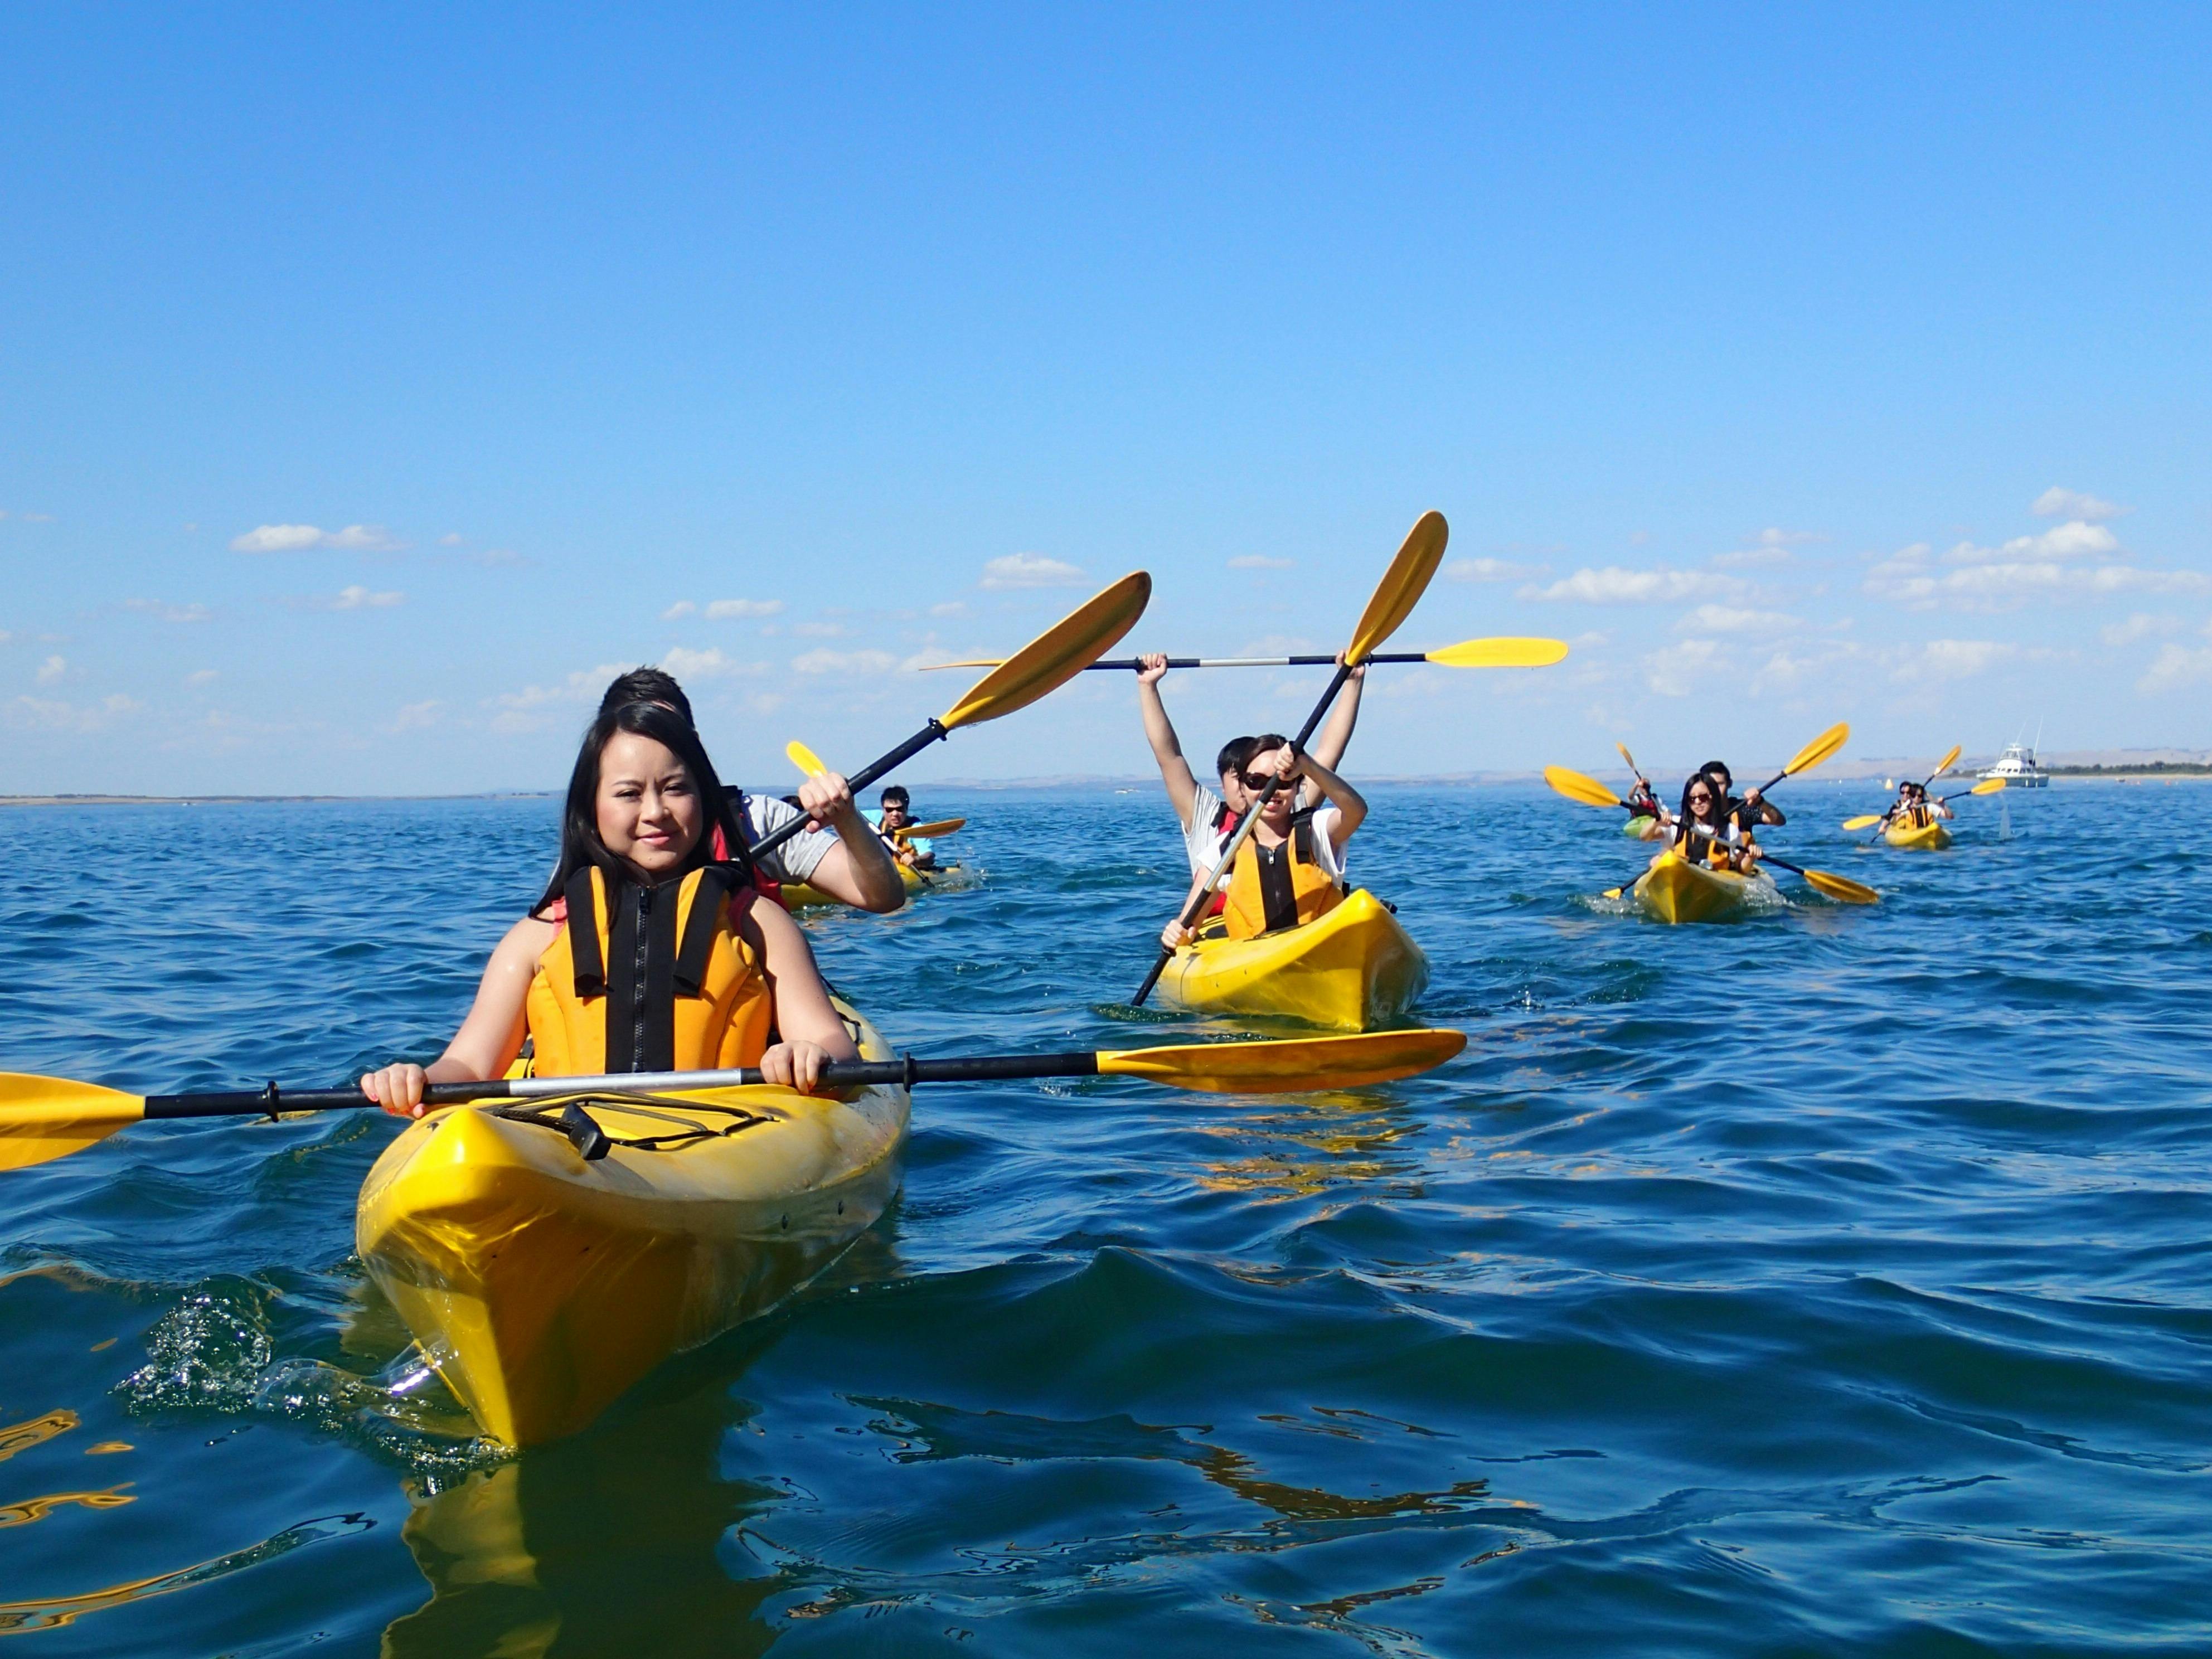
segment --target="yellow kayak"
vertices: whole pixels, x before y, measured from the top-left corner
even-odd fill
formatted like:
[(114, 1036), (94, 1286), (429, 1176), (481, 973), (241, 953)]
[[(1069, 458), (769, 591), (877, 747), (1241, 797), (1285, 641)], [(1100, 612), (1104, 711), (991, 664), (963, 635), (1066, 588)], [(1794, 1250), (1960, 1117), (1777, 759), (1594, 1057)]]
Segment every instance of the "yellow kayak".
[(1884, 830), (1884, 840), (1893, 848), (1916, 850), (1944, 850), (1951, 846), (1951, 836), (1942, 822), (1936, 820), (1918, 828), (1893, 823)]
[(1427, 959), (1389, 911), (1366, 890), (1355, 890), (1327, 915), (1306, 925), (1243, 941), (1206, 937), (1176, 951), (1158, 982), (1165, 999), (1194, 1011), (1285, 1016), (1333, 1028), (1362, 1032), (1396, 1021), (1426, 985)]
[(1729, 919), (1739, 912), (1751, 896), (1772, 894), (1773, 882), (1762, 874), (1747, 875), (1686, 862), (1670, 850), (1656, 856), (1644, 875), (1636, 882), (1631, 895), (1647, 915), (1666, 923), (1705, 922)]
[[(842, 901), (807, 884), (785, 884), (780, 890), (787, 908), (839, 906)], [(943, 878), (960, 870), (958, 864), (928, 872), (920, 872), (902, 864), (899, 868), (902, 879), (909, 896), (933, 886)]]
[[(850, 1103), (758, 1085), (638, 1098), (627, 1107), (604, 1094), (574, 1097), (614, 1144), (603, 1158), (588, 1163), (551, 1120), (567, 1102), (561, 1098), (449, 1109), (410, 1125), (374, 1164), (358, 1199), (356, 1243), (368, 1273), (486, 1436), (514, 1446), (534, 1444), (578, 1431), (660, 1361), (766, 1310), (823, 1270), (880, 1214), (896, 1187), (910, 1105), (903, 1087), (868, 1088)], [(894, 1058), (875, 1030), (840, 1003), (866, 1059)]]

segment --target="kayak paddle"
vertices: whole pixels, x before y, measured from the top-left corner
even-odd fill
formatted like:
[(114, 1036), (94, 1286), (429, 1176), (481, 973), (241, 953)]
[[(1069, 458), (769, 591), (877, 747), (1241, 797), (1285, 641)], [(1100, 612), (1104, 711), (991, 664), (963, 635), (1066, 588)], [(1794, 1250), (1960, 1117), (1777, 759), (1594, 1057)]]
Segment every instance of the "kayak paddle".
[[(1817, 890), (1846, 903), (1878, 903), (1881, 896), (1875, 890), (1832, 872), (1805, 868), (1772, 856), (1760, 848), (1759, 860), (1800, 875)], [(1544, 769), (1546, 781), (1557, 792), (1578, 803), (1595, 806), (1624, 806), (1628, 805), (1600, 781), (1569, 769), (1553, 766)], [(1613, 889), (1602, 896), (1617, 899), (1624, 889)], [(1815, 741), (1825, 743), (1833, 732)]]
[[(963, 827), (967, 820), (960, 817), (909, 826), (890, 832), (896, 839), (947, 837)], [(830, 768), (803, 742), (793, 740), (787, 744), (787, 755), (804, 775), (811, 777), (827, 772)]]
[(956, 833), (965, 825), (966, 819), (955, 818), (904, 827), (892, 832), (895, 837), (900, 839), (935, 839), (947, 837)]
[[(833, 1062), (823, 1066), (818, 1088), (1111, 1075), (1133, 1077), (1176, 1088), (1219, 1093), (1283, 1093), (1364, 1086), (1410, 1077), (1442, 1065), (1462, 1052), (1468, 1039), (1457, 1030), (1431, 1029), (1284, 1040), (1172, 1045), (1136, 1050)], [(272, 1082), (261, 1091), (136, 1096), (91, 1084), (27, 1074), (0, 1073), (0, 1169), (28, 1167), (74, 1153), (135, 1122), (163, 1119), (270, 1116), (282, 1112), (380, 1109), (355, 1087), (286, 1091)], [(586, 1094), (651, 1095), (763, 1085), (764, 1079), (756, 1067), (711, 1071), (536, 1078), (430, 1085), (425, 1103), (443, 1106), (477, 1102), (569, 1098)]]
[[(1449, 533), (1443, 515), (1431, 509), (1418, 519), (1371, 597), (1334, 675), (1292, 744), (1294, 751), (1302, 751), (1353, 670), (1403, 622), (1426, 588), (1442, 559)], [(1185, 928), (1194, 926), (1216, 889), (1227, 878), (1237, 852), (1280, 784), (1279, 778), (1267, 780), (1241, 819), (1204, 887), (1191, 901), (1181, 920)], [(1130, 1003), (1141, 1006), (1172, 957), (1173, 951), (1164, 946)]]
[[(2006, 787), (2007, 781), (2002, 777), (1984, 781), (1968, 790), (1956, 792), (1937, 799), (1939, 805), (1969, 796), (1983, 796), (2002, 792)], [(1887, 821), (1889, 813), (1863, 814), (1844, 821), (1841, 826), (1846, 831), (1865, 829)]]
[[(1547, 638), (1501, 636), (1472, 639), (1425, 653), (1375, 653), (1363, 659), (1367, 663), (1422, 663), (1456, 668), (1533, 668), (1552, 665), (1569, 655), (1567, 642)], [(1318, 654), (1231, 658), (1169, 657), (1165, 665), (1171, 669), (1334, 665), (1335, 657)], [(1097, 660), (1086, 665), (1093, 671), (1138, 671), (1143, 666), (1140, 658)], [(924, 665), (924, 671), (997, 665), (995, 659)]]
[[(1028, 706), (1059, 687), (1124, 636), (1143, 612), (1151, 593), (1151, 577), (1139, 570), (1109, 586), (973, 685), (945, 714), (933, 720), (919, 732), (848, 779), (856, 793), (958, 727), (998, 718)], [(769, 852), (802, 831), (807, 821), (800, 817), (765, 836), (750, 849), (757, 855)]]

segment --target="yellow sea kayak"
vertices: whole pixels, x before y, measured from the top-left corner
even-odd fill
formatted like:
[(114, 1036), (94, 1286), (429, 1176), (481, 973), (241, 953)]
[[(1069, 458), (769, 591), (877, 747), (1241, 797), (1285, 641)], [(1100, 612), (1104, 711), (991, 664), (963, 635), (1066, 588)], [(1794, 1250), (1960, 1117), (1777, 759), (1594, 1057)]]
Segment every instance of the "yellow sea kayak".
[(1286, 1016), (1337, 1029), (1363, 1032), (1396, 1021), (1426, 985), (1427, 959), (1389, 911), (1369, 891), (1356, 889), (1327, 915), (1306, 925), (1243, 941), (1206, 937), (1176, 951), (1158, 982), (1165, 999), (1194, 1011)]
[(1893, 848), (1916, 850), (1944, 850), (1951, 846), (1951, 836), (1944, 823), (1937, 820), (1917, 828), (1900, 824), (1893, 824), (1884, 830), (1884, 840)]
[(1772, 895), (1775, 890), (1771, 880), (1762, 874), (1746, 875), (1686, 862), (1669, 849), (1655, 857), (1645, 874), (1636, 882), (1631, 895), (1647, 915), (1667, 923), (1706, 922), (1728, 919), (1740, 912), (1750, 897)]
[[(358, 1198), (356, 1243), (369, 1273), (487, 1437), (524, 1446), (576, 1432), (660, 1361), (764, 1311), (823, 1270), (880, 1214), (896, 1187), (910, 1105), (904, 1088), (872, 1087), (849, 1103), (760, 1085), (640, 1098), (627, 1107), (603, 1094), (574, 1097), (615, 1145), (591, 1163), (551, 1121), (564, 1099), (452, 1108), (410, 1125), (374, 1164)], [(872, 1027), (840, 1003), (865, 1059), (895, 1057)]]
[[(807, 884), (785, 884), (780, 890), (787, 908), (793, 908), (838, 906), (843, 902)], [(956, 864), (928, 872), (920, 872), (902, 865), (899, 866), (902, 879), (909, 896), (933, 886), (945, 878), (958, 871), (962, 867)]]

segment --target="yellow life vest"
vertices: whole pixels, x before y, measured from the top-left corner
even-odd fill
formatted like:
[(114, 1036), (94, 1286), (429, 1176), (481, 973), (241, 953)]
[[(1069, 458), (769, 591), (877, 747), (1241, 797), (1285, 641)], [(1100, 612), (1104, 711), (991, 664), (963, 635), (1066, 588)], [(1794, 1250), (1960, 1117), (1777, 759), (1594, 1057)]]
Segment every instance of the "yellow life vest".
[(1238, 848), (1227, 886), (1224, 921), (1227, 938), (1248, 939), (1314, 921), (1341, 902), (1344, 890), (1316, 863), (1310, 821), (1294, 823), (1291, 835), (1277, 848), (1262, 849), (1252, 836)]
[(589, 866), (573, 876), (566, 889), (567, 921), (539, 957), (526, 1001), (526, 1024), (535, 1044), (534, 1071), (542, 1076), (714, 1069), (756, 1064), (769, 1043), (774, 1002), (757, 954), (738, 931), (730, 873), (711, 865), (658, 888), (619, 882), (611, 903), (603, 872)]

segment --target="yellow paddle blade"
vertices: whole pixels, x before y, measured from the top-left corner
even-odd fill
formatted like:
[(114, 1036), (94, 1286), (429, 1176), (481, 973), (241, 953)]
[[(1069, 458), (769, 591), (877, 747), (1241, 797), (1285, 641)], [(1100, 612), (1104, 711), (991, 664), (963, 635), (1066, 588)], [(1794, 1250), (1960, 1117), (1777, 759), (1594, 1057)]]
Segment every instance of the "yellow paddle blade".
[(1641, 775), (1641, 771), (1625, 744), (1616, 740), (1616, 749), (1632, 773)]
[(893, 832), (896, 838), (939, 838), (951, 836), (964, 826), (966, 820), (961, 817), (910, 826)]
[(921, 665), (916, 672), (933, 672), (945, 669), (987, 667), (994, 668), (1003, 665), (1006, 659), (969, 659), (935, 664)]
[(2002, 777), (1986, 780), (1978, 784), (1966, 793), (1977, 796), (1991, 794), (2003, 791), (2007, 787), (2008, 781)]
[(1543, 773), (1546, 782), (1558, 793), (1581, 804), (1601, 807), (1617, 807), (1626, 805), (1613, 792), (1595, 779), (1570, 769), (1558, 766), (1547, 766)]
[(1962, 745), (1954, 744), (1943, 757), (1929, 775), (1929, 781), (1941, 777), (1959, 757), (1962, 751)]
[(1881, 822), (1882, 817), (1878, 814), (1863, 814), (1852, 817), (1843, 822), (1841, 828), (1846, 831), (1853, 831), (1870, 827)]
[(1434, 665), (1463, 668), (1533, 668), (1551, 665), (1566, 658), (1570, 648), (1565, 641), (1542, 638), (1497, 637), (1471, 640), (1425, 653), (1426, 661)]
[(1620, 886), (1603, 890), (1600, 896), (1608, 901), (1616, 901), (1623, 897), (1624, 890)]
[(1856, 904), (1879, 903), (1881, 896), (1875, 890), (1832, 872), (1808, 868), (1802, 871), (1803, 878), (1817, 890), (1840, 902)]
[(1362, 615), (1345, 658), (1348, 664), (1357, 665), (1391, 635), (1419, 599), (1440, 564), (1448, 537), (1448, 526), (1442, 514), (1432, 510), (1423, 514), (1408, 534)]
[(948, 730), (1004, 716), (1037, 701), (1079, 672), (1123, 637), (1142, 614), (1151, 595), (1151, 576), (1139, 570), (1113, 584), (1009, 659), (973, 687), (939, 721)]
[(92, 1085), (30, 1074), (0, 1073), (0, 1170), (30, 1167), (80, 1151), (129, 1125), (143, 1120), (143, 1098)]
[(801, 742), (793, 740), (787, 744), (787, 756), (803, 775), (811, 777), (826, 773), (830, 769), (811, 750)]
[(1455, 1030), (1429, 1029), (1273, 1041), (1185, 1045), (1097, 1054), (1097, 1070), (1103, 1074), (1133, 1075), (1182, 1089), (1224, 1093), (1283, 1093), (1362, 1086), (1413, 1076), (1445, 1063), (1465, 1048), (1467, 1036)]
[(1783, 770), (1784, 775), (1792, 775), (1817, 765), (1838, 752), (1848, 739), (1850, 732), (1849, 724), (1839, 722), (1825, 732), (1802, 750)]

